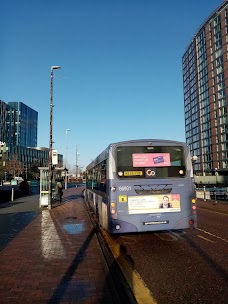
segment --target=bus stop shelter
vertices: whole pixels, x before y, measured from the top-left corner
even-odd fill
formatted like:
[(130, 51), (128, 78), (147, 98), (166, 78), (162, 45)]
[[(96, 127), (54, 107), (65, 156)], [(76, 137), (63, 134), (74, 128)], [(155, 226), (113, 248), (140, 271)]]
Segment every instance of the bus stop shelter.
[[(44, 207), (48, 207), (49, 186), (49, 167), (38, 167), (38, 168), (40, 171), (40, 191), (39, 206), (40, 208)], [(53, 175), (52, 180), (52, 196), (51, 196), (53, 199), (53, 192), (55, 189), (56, 180), (58, 180), (62, 179), (65, 174), (66, 169), (64, 168), (56, 168), (52, 170)]]

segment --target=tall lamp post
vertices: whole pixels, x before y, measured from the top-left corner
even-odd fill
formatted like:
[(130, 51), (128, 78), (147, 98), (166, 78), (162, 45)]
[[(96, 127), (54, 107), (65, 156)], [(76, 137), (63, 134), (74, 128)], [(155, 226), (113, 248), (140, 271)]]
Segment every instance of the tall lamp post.
[(78, 148), (76, 145), (76, 182), (78, 178), (78, 159), (79, 153), (78, 152)]
[(49, 141), (49, 161), (48, 180), (48, 209), (51, 209), (52, 207), (52, 177), (53, 173), (52, 164), (52, 146), (53, 142), (52, 137), (53, 117), (53, 70), (60, 69), (62, 68), (59, 66), (51, 66), (50, 81), (50, 129), (49, 136), (50, 134)]
[(70, 130), (71, 129), (66, 129), (66, 148), (65, 163), (65, 189), (67, 189), (67, 158), (68, 144), (68, 133)]
[(217, 179), (218, 171), (217, 173), (218, 168), (215, 168), (215, 184), (214, 188), (215, 200), (214, 204), (217, 204)]
[(195, 164), (198, 159), (198, 156), (197, 155), (193, 155), (192, 158), (193, 171), (193, 175), (196, 175)]

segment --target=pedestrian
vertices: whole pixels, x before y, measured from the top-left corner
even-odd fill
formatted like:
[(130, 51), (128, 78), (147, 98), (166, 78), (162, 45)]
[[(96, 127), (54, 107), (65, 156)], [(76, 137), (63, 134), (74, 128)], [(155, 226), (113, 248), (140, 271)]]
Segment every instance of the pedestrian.
[(55, 191), (58, 198), (61, 204), (62, 201), (63, 189), (63, 188), (62, 184), (59, 180), (56, 185)]
[(29, 193), (29, 185), (27, 179), (24, 179), (24, 180), (20, 182), (19, 188), (23, 195), (28, 195)]

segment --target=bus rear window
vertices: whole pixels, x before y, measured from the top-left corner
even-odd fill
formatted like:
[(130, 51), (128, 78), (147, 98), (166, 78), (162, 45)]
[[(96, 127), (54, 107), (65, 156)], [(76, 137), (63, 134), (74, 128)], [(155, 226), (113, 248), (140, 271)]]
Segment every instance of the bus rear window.
[(119, 178), (157, 178), (180, 177), (184, 177), (186, 173), (185, 160), (184, 148), (181, 146), (139, 146), (120, 146), (116, 148), (116, 157), (117, 173)]

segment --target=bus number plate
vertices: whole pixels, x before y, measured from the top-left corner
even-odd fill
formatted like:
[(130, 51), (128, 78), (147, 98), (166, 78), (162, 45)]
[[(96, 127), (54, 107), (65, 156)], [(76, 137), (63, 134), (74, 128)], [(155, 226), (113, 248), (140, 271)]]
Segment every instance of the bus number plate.
[(130, 191), (131, 190), (131, 186), (119, 186), (119, 191)]

